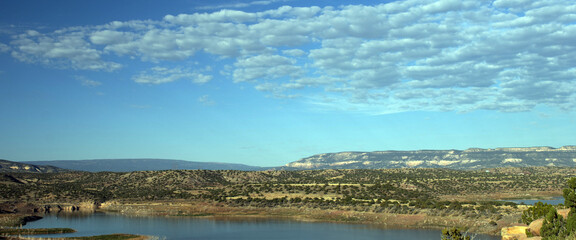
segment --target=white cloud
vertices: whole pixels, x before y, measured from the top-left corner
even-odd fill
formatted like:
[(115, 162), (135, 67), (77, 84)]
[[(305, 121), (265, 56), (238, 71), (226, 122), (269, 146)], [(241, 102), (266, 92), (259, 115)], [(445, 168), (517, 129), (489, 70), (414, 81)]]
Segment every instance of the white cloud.
[[(258, 90), (269, 92), (278, 97), (300, 97), (319, 105), (384, 112), (423, 110), (446, 111), (468, 111), (479, 109), (506, 111), (525, 111), (541, 104), (574, 111), (576, 104), (576, 68), (573, 64), (576, 60), (576, 3), (568, 0), (551, 1), (537, 0), (498, 0), (493, 2), (466, 0), (408, 0), (370, 6), (362, 5), (334, 7), (285, 7), (259, 12), (224, 10), (208, 13), (169, 15), (158, 21), (139, 21), (115, 22), (99, 26), (83, 26), (46, 33), (31, 30), (15, 37), (9, 45), (0, 45), (0, 52), (9, 52), (20, 61), (61, 68), (113, 71), (123, 66), (125, 61), (142, 61), (159, 63), (170, 61), (174, 68), (155, 68), (142, 72), (133, 78), (135, 82), (153, 84), (167, 83), (185, 79), (201, 84), (210, 81), (214, 76), (184, 68), (184, 63), (208, 56), (215, 61), (228, 61), (220, 72), (235, 82), (249, 82)], [(239, 8), (251, 5), (266, 5), (279, 1), (255, 1), (244, 5), (231, 5), (226, 8)], [(200, 70), (206, 66), (195, 66)]]
[(104, 30), (100, 31), (97, 31), (92, 33), (89, 38), (93, 44), (102, 45), (113, 45), (130, 41), (133, 38), (130, 33), (121, 32), (112, 30)]
[(295, 64), (296, 61), (286, 57), (277, 55), (259, 55), (257, 56), (240, 59), (235, 63), (236, 69), (233, 74), (234, 80), (236, 82), (247, 82), (259, 80), (274, 79), (285, 77), (292, 77), (292, 78), (301, 76), (302, 72), (301, 68)]
[(2, 43), (0, 43), (0, 53), (9, 52), (11, 48), (7, 45)]
[(88, 87), (97, 87), (102, 85), (102, 82), (89, 79), (83, 76), (75, 76), (76, 79), (81, 82), (82, 85)]
[(283, 50), (282, 53), (289, 56), (296, 57), (301, 57), (305, 55), (306, 53), (306, 52), (300, 49), (291, 49), (287, 50)]
[(203, 105), (208, 106), (212, 106), (216, 105), (216, 102), (208, 95), (204, 95), (198, 98), (198, 102), (202, 104)]
[(290, 0), (263, 0), (259, 1), (255, 1), (243, 3), (235, 3), (227, 4), (215, 5), (211, 5), (199, 7), (197, 7), (197, 9), (204, 10), (218, 9), (227, 8), (244, 8), (257, 5), (267, 5), (272, 4), (278, 2), (287, 2)]
[(12, 43), (13, 47), (12, 56), (23, 62), (38, 63), (61, 68), (68, 68), (84, 70), (99, 70), (112, 71), (121, 68), (121, 64), (109, 61), (102, 61), (101, 56), (102, 52), (92, 47), (85, 39), (84, 33), (80, 31), (68, 31), (62, 30), (49, 35), (43, 35), (35, 31), (29, 31), (25, 34), (18, 35)]
[(134, 81), (141, 84), (160, 84), (174, 82), (183, 79), (189, 80), (197, 84), (203, 84), (208, 82), (212, 80), (212, 76), (199, 73), (186, 69), (178, 68), (154, 67), (149, 70), (141, 72), (139, 75), (133, 77)]

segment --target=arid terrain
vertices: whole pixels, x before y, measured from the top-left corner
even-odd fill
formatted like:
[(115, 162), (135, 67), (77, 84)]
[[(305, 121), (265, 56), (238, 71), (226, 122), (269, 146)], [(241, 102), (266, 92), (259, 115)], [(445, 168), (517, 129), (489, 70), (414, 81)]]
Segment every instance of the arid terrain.
[(498, 234), (501, 228), (517, 223), (526, 206), (497, 200), (547, 198), (561, 195), (567, 179), (576, 175), (575, 168), (535, 167), (531, 168), (502, 168), (472, 171), (437, 169), (338, 170), (277, 171), (185, 170), (151, 171), (120, 173), (105, 172), (21, 173), (3, 173), (0, 178), (3, 219), (12, 219), (12, 224), (19, 224), (22, 217), (42, 214), (49, 211), (111, 211), (134, 215), (158, 215), (224, 218), (257, 217), (291, 218), (306, 221), (320, 221), (374, 224), (383, 227), (438, 228), (456, 226), (465, 228), (472, 232)]

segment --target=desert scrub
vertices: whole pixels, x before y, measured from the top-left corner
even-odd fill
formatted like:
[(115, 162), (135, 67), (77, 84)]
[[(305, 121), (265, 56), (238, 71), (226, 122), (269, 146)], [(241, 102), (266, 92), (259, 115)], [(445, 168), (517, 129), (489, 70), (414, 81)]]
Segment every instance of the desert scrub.
[(21, 217), (15, 215), (11, 215), (5, 214), (7, 215), (2, 214), (4, 215), (0, 215), (0, 226), (5, 226), (12, 227), (19, 226), (21, 223)]
[(35, 216), (25, 216), (13, 214), (1, 214), (0, 217), (0, 226), (11, 227), (17, 227), (23, 225), (25, 225), (27, 222), (34, 221), (41, 219), (43, 217)]
[(122, 240), (139, 239), (137, 240), (144, 239), (149, 239), (146, 237), (137, 235), (129, 234), (111, 234), (109, 235), (90, 236), (86, 237), (77, 237), (65, 238), (63, 239), (70, 240)]
[(8, 229), (0, 229), (0, 234), (5, 235), (29, 235), (50, 234), (57, 234), (68, 233), (72, 233), (77, 232), (73, 229), (67, 228), (57, 228), (29, 229), (12, 228)]

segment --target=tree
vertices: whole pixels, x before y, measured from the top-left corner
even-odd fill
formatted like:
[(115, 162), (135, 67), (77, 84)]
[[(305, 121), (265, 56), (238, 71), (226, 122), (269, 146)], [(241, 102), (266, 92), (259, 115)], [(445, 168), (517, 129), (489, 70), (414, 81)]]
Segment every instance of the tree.
[(568, 187), (563, 190), (563, 196), (565, 200), (565, 206), (570, 208), (572, 209), (576, 208), (576, 178), (571, 178), (567, 183)]
[(442, 230), (442, 240), (470, 240), (471, 238), (471, 237), (466, 235), (466, 234), (463, 235), (459, 229), (454, 227), (446, 229), (446, 228)]
[(526, 224), (530, 224), (532, 221), (545, 217), (548, 212), (552, 209), (556, 210), (555, 209), (553, 205), (545, 204), (547, 203), (537, 202), (535, 205), (523, 211), (521, 218), (522, 222)]
[(546, 215), (542, 225), (541, 232), (541, 236), (545, 239), (561, 239), (568, 235), (566, 229), (566, 223), (561, 215), (558, 215), (556, 209), (552, 208)]
[(570, 233), (576, 232), (576, 178), (572, 178), (567, 182), (568, 187), (564, 189), (563, 194), (565, 201), (565, 206), (570, 208), (570, 212), (567, 217), (566, 224), (566, 230), (569, 234)]

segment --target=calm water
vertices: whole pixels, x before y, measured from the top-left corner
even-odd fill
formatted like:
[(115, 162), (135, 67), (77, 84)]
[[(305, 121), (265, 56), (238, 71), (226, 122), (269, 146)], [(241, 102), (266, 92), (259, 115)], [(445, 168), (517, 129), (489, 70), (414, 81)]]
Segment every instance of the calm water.
[(546, 200), (538, 200), (530, 199), (512, 200), (504, 200), (502, 201), (513, 202), (517, 204), (520, 204), (533, 205), (538, 202), (541, 202), (553, 205), (564, 204), (564, 198), (562, 197), (557, 197), (552, 199)]
[[(268, 239), (283, 240), (294, 239), (303, 240), (307, 239), (322, 240), (345, 240), (349, 239), (360, 240), (385, 239), (408, 240), (418, 239), (423, 240), (440, 240), (441, 232), (437, 230), (410, 230), (382, 229), (361, 225), (322, 223), (311, 223), (282, 220), (241, 220), (235, 221), (182, 217), (165, 218), (161, 217), (131, 217), (114, 214), (97, 213), (82, 217), (58, 216), (54, 215), (48, 216), (41, 220), (27, 224), (26, 228), (43, 228), (66, 227), (72, 228), (78, 231), (77, 233), (62, 235), (44, 235), (44, 237), (77, 236), (83, 236), (119, 233), (125, 233), (157, 236), (161, 239), (177, 240), (207, 239), (205, 240), (216, 239), (220, 240), (227, 239), (241, 240)], [(500, 238), (489, 236), (479, 236), (475, 239), (486, 240), (495, 240)]]

